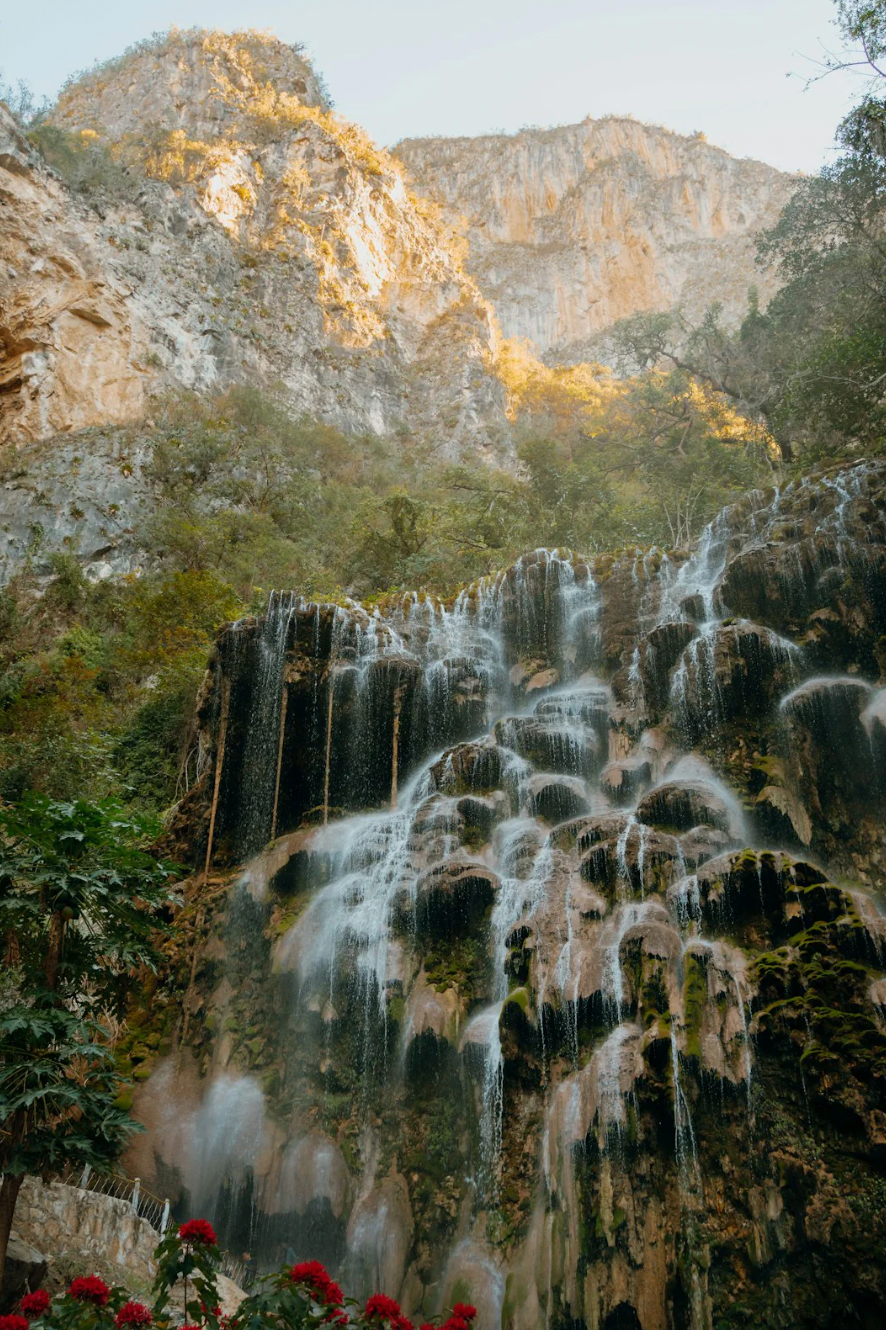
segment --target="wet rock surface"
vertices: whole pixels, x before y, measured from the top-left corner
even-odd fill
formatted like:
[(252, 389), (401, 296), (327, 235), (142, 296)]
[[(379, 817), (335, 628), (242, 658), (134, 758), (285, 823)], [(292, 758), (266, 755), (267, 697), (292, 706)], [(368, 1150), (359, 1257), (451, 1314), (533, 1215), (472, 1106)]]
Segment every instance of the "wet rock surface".
[[(136, 1104), (149, 1123), (147, 1176), (200, 1204), (270, 1263), (287, 1243), (367, 1282), (380, 1272), (418, 1315), (468, 1292), (502, 1328), (640, 1326), (644, 1330), (870, 1327), (886, 1317), (881, 1205), (886, 1149), (886, 932), (880, 890), (886, 865), (881, 757), (886, 739), (877, 657), (885, 590), (879, 518), (886, 468), (876, 463), (746, 500), (718, 516), (695, 550), (681, 557), (628, 554), (605, 570), (562, 551), (537, 551), (449, 603), (392, 603), (382, 615), (277, 596), (264, 619), (235, 624), (217, 643), (200, 707), (207, 776), (180, 813), (182, 833), (205, 852), (212, 793), (217, 786), (212, 864), (229, 867), (186, 1004), (195, 1015), (177, 1070), (160, 1057)], [(757, 598), (747, 578), (762, 558), (778, 596)], [(470, 733), (456, 691), (473, 678)]]

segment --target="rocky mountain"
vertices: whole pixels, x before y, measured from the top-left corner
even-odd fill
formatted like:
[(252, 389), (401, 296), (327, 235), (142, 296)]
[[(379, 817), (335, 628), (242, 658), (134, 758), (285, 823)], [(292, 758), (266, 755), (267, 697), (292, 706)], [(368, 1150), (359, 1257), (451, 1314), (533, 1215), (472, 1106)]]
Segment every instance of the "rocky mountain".
[(242, 382), (278, 385), (295, 411), (316, 414), (345, 430), (432, 438), (441, 455), (506, 455), (509, 433), (507, 390), (498, 364), (501, 336), (529, 338), (541, 354), (566, 361), (587, 357), (610, 322), (641, 309), (682, 308), (695, 319), (714, 298), (736, 319), (752, 282), (767, 296), (773, 279), (754, 270), (750, 235), (773, 220), (792, 189), (792, 179), (758, 163), (737, 161), (702, 142), (624, 119), (472, 140), (407, 140), (391, 156), (332, 111), (321, 83), (301, 53), (267, 36), (193, 31), (150, 41), (65, 88), (41, 141), (92, 201), (51, 170), (0, 107), (0, 194), (4, 223), (0, 240), (0, 442), (14, 445), (141, 416), (152, 393), (168, 385), (212, 391)]
[(471, 438), (480, 451), (504, 426), (504, 392), (492, 369), (495, 338), (491, 311), (461, 267), (458, 247), (427, 205), (410, 194), (400, 169), (358, 129), (332, 114), (310, 69), (294, 50), (263, 36), (191, 33), (172, 35), (73, 85), (60, 97), (51, 124), (75, 159), (94, 153), (97, 169), (118, 165), (113, 187), (96, 184), (97, 207), (86, 208), (41, 161), (4, 113), (0, 192), (4, 205), (0, 331), (4, 396), (3, 441), (19, 443), (88, 426), (119, 422), (142, 414), (147, 394), (166, 385), (218, 390), (237, 382), (278, 383), (296, 411), (315, 413), (350, 431), (392, 432), (406, 424), (419, 433), (433, 425), (443, 447)]
[(754, 266), (753, 234), (773, 224), (794, 188), (793, 178), (751, 159), (736, 160), (698, 136), (686, 137), (627, 118), (611, 117), (576, 125), (473, 138), (405, 140), (394, 149), (423, 194), (441, 203), (447, 220), (465, 236), (468, 246), (467, 268), (493, 306), (505, 337), (527, 338), (553, 364), (599, 358), (604, 330), (617, 320), (640, 311), (681, 309), (689, 322), (697, 324), (711, 305), (720, 302), (727, 322), (738, 322), (745, 310), (749, 285), (754, 284), (764, 305), (774, 289), (772, 273)]
[(886, 470), (881, 462), (749, 497), (719, 515), (690, 555), (636, 550), (589, 560), (541, 549), (447, 603), (411, 593), (373, 610), (274, 595), (265, 618), (242, 620), (222, 632), (205, 681), (192, 745), (198, 777), (171, 830), (177, 849), (201, 867), (187, 888), (176, 965), (126, 1039), (147, 1134), (135, 1142), (128, 1167), (156, 1191), (219, 1221), (227, 1243), (273, 1265), (286, 1249), (326, 1259), (355, 1289), (382, 1286), (420, 1318), (469, 1296), (485, 1330), (576, 1326), (615, 1330), (730, 1330), (745, 1325), (870, 1330), (886, 1312), (880, 1217), (886, 1140), (886, 928), (882, 906), (886, 693), (880, 685), (886, 612)]

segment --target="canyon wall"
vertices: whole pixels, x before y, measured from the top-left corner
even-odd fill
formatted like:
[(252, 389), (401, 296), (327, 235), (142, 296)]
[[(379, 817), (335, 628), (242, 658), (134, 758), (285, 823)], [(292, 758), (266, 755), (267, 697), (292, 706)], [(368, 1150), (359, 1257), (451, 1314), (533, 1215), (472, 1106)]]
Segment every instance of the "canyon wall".
[(504, 391), (493, 371), (495, 335), (491, 310), (462, 269), (459, 246), (429, 208), (409, 193), (399, 168), (357, 128), (330, 112), (301, 56), (283, 43), (249, 34), (177, 33), (85, 78), (63, 93), (49, 123), (78, 168), (93, 175), (90, 209), (41, 161), (4, 112), (0, 194), (5, 207), (0, 276), (3, 402), (2, 442), (16, 444), (87, 426), (135, 418), (144, 412), (146, 392), (172, 386), (217, 391), (238, 382), (280, 391), (295, 412), (310, 412), (350, 432), (432, 431), (441, 450), (495, 448), (505, 428)]
[(680, 309), (690, 324), (698, 324), (709, 306), (719, 302), (729, 325), (741, 321), (752, 284), (764, 304), (774, 290), (773, 273), (755, 266), (753, 233), (773, 225), (793, 190), (796, 179), (751, 159), (736, 159), (697, 136), (687, 137), (628, 118), (609, 117), (569, 126), (466, 138), (404, 140), (394, 150), (422, 192), (444, 206), (446, 218), (468, 240), (468, 269), (495, 310), (505, 336), (526, 338), (553, 364), (600, 358), (605, 330), (616, 321), (641, 311)]
[(564, 363), (606, 354), (599, 337), (615, 320), (640, 310), (680, 308), (692, 322), (717, 300), (732, 324), (741, 318), (751, 284), (767, 299), (774, 279), (755, 267), (752, 232), (775, 221), (794, 180), (756, 162), (738, 161), (701, 141), (622, 118), (474, 139), (404, 141), (392, 156), (331, 110), (322, 86), (301, 52), (267, 36), (193, 31), (150, 41), (69, 85), (35, 139), (61, 163), (74, 189), (53, 171), (0, 107), (0, 403), (0, 444), (17, 444), (143, 417), (151, 394), (172, 387), (214, 392), (246, 382), (280, 392), (294, 413), (310, 412), (349, 432), (402, 433), (431, 442), (440, 455), (510, 456), (508, 397), (498, 362), (501, 336), (529, 338), (539, 353)]

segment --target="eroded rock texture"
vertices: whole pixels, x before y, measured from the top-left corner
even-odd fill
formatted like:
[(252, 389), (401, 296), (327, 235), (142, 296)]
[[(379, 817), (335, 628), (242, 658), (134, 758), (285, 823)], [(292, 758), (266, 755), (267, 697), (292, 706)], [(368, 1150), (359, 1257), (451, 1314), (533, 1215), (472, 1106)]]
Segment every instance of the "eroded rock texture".
[(310, 412), (346, 430), (431, 437), (439, 455), (509, 456), (510, 430), (500, 364), (501, 334), (531, 338), (539, 353), (570, 361), (594, 358), (597, 336), (615, 320), (640, 310), (681, 308), (692, 322), (716, 299), (730, 322), (742, 317), (751, 284), (765, 303), (774, 282), (754, 265), (751, 234), (774, 221), (793, 188), (793, 177), (663, 130), (615, 119), (505, 137), (403, 142), (395, 159), (332, 111), (320, 82), (300, 52), (265, 35), (173, 32), (78, 80), (63, 91), (49, 127), (66, 135), (74, 157), (102, 149), (89, 208), (42, 161), (0, 109), (0, 387), (4, 395), (0, 442), (19, 445), (63, 432), (139, 418), (148, 393), (169, 386), (215, 391), (240, 383), (280, 387), (294, 410)]
[(496, 449), (505, 428), (504, 391), (491, 366), (495, 338), (490, 308), (462, 267), (458, 246), (448, 228), (408, 190), (400, 167), (357, 128), (332, 113), (314, 74), (296, 51), (271, 37), (180, 31), (69, 87), (51, 119), (83, 151), (99, 143), (129, 179), (99, 190), (100, 206), (87, 209), (26, 144), (3, 109), (0, 184), (4, 221), (0, 250), (0, 364), (5, 395), (1, 442), (22, 443), (66, 431), (140, 416), (145, 389), (167, 386), (219, 390), (236, 383), (278, 385), (297, 411), (309, 411), (347, 430), (392, 433), (406, 422), (419, 435), (433, 423), (436, 441), (455, 455), (470, 437), (472, 450)]
[(753, 232), (773, 225), (794, 187), (794, 179), (756, 161), (734, 159), (699, 136), (691, 138), (626, 118), (609, 117), (551, 129), (526, 129), (514, 135), (406, 140), (394, 150), (426, 194), (444, 205), (448, 217), (468, 238), (468, 267), (496, 311), (506, 337), (528, 338), (543, 356), (560, 363), (599, 358), (602, 334), (613, 322), (639, 311), (680, 309), (695, 324), (713, 303), (720, 303), (727, 321), (737, 321), (745, 314), (748, 284), (758, 286), (765, 301), (773, 289), (773, 275), (758, 270), (753, 278)]
[[(288, 1248), (326, 1258), (357, 1287), (381, 1284), (421, 1314), (469, 1293), (487, 1327), (828, 1327), (875, 1327), (886, 1314), (880, 1217), (886, 1164), (886, 932), (882, 912), (885, 711), (879, 673), (886, 616), (886, 466), (874, 463), (750, 497), (719, 515), (693, 552), (634, 551), (589, 562), (567, 552), (536, 551), (447, 604), (412, 595), (370, 611), (275, 595), (264, 619), (237, 622), (221, 634), (200, 700), (198, 784), (177, 812), (176, 851), (211, 867), (188, 891), (194, 949), (159, 993), (131, 1056), (144, 1085), (135, 1107), (149, 1128), (130, 1164), (272, 1263)], [(772, 595), (760, 599), (753, 570), (764, 569)]]

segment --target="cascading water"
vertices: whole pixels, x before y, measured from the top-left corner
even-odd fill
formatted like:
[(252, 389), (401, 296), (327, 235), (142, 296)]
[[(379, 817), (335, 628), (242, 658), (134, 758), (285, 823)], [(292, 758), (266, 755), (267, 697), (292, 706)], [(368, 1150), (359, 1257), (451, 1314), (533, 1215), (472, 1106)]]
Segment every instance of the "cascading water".
[[(756, 496), (716, 518), (691, 554), (632, 551), (612, 567), (540, 550), (447, 601), (412, 594), (374, 611), (273, 597), (265, 621), (237, 625), (219, 655), (231, 694), (226, 754), (217, 773), (219, 844), (259, 849), (274, 834), (277, 843), (238, 877), (249, 900), (204, 1002), (215, 1023), (203, 1066), (212, 1079), (193, 1122), (186, 1189), (209, 1204), (221, 1176), (238, 1235), (248, 1220), (251, 1245), (270, 1265), (283, 1247), (325, 1260), (429, 1313), (472, 1292), (458, 1271), (494, 1270), (502, 1330), (633, 1325), (622, 1306), (669, 1330), (712, 1325), (710, 1281), (722, 1280), (699, 1234), (717, 1220), (707, 1201), (706, 1175), (726, 1153), (716, 1139), (725, 1119), (743, 1139), (787, 1078), (758, 1069), (759, 1058), (817, 1057), (830, 988), (790, 1024), (801, 996), (820, 981), (822, 936), (848, 961), (845, 983), (876, 985), (886, 931), (861, 882), (839, 887), (801, 849), (807, 826), (837, 828), (818, 856), (823, 862), (865, 797), (863, 781), (826, 758), (837, 733), (857, 729), (869, 755), (881, 740), (868, 675), (880, 622), (842, 671), (817, 668), (821, 635), (848, 599), (859, 521), (879, 521), (867, 497), (874, 473), (859, 469), (837, 482)], [(770, 578), (804, 604), (799, 628), (774, 593), (772, 623), (753, 607), (754, 578), (789, 520), (800, 534)], [(657, 703), (644, 682), (654, 661), (670, 661)], [(798, 777), (779, 744), (787, 726), (804, 763)], [(827, 558), (844, 558), (843, 583), (825, 578)], [(765, 848), (780, 831), (791, 838), (788, 856)], [(815, 502), (815, 522), (790, 518), (796, 505)], [(724, 1205), (731, 1175), (718, 1173), (713, 1192)], [(231, 1163), (232, 1142), (242, 1142), (242, 1168)], [(864, 1039), (883, 1036), (879, 1014)], [(857, 600), (840, 625), (859, 622)]]

